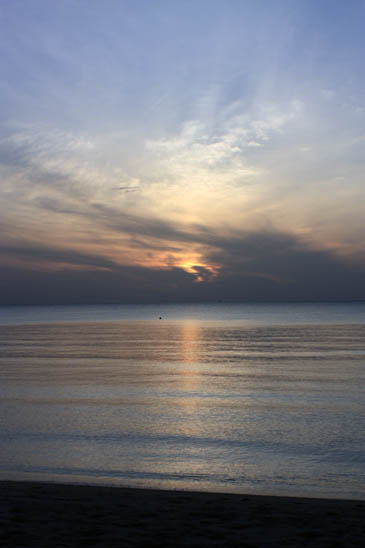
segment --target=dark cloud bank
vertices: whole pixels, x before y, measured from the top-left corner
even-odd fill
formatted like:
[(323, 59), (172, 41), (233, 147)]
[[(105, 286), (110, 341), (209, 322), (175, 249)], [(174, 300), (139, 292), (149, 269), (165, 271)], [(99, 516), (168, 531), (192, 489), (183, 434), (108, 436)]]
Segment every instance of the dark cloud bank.
[(63, 304), (96, 303), (206, 302), (227, 301), (320, 301), (365, 300), (365, 265), (346, 262), (328, 252), (311, 250), (292, 235), (272, 232), (255, 232), (225, 240), (219, 238), (210, 242), (212, 250), (206, 260), (222, 265), (219, 276), (213, 279), (211, 273), (201, 267), (197, 268), (197, 274), (206, 281), (198, 283), (195, 275), (178, 268), (159, 270), (137, 267), (116, 265), (109, 260), (86, 254), (31, 247), (1, 248), (0, 254), (15, 254), (22, 259), (31, 256), (41, 264), (42, 260), (77, 265), (83, 268), (50, 271), (4, 267), (0, 272), (0, 304)]

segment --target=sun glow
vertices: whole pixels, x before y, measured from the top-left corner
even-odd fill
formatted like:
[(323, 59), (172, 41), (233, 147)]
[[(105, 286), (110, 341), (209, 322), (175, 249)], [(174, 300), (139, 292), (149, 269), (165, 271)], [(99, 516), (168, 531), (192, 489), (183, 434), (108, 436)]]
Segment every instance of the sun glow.
[(218, 271), (217, 267), (216, 267), (199, 262), (193, 261), (185, 261), (177, 265), (177, 266), (181, 268), (187, 272), (192, 274), (196, 276), (195, 281), (201, 283), (210, 280), (214, 278), (218, 275)]
[(180, 267), (186, 271), (194, 274), (196, 273), (196, 269), (197, 267), (201, 267), (205, 268), (205, 265), (199, 264), (195, 262), (185, 262), (178, 265)]

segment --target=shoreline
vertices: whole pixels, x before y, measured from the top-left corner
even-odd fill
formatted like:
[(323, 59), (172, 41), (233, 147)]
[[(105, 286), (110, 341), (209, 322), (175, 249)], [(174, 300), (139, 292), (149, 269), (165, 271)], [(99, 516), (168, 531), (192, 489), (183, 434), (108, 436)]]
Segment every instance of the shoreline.
[(0, 545), (5, 548), (22, 547), (97, 546), (101, 547), (132, 546), (222, 546), (271, 547), (275, 546), (336, 547), (360, 546), (365, 543), (365, 500), (302, 498), (282, 496), (160, 490), (123, 487), (112, 487), (24, 481), (0, 481)]

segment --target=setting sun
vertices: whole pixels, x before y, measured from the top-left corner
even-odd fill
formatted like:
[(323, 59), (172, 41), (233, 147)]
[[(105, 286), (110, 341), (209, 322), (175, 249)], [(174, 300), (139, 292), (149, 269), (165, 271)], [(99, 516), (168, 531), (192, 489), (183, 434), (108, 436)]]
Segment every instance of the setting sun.
[(189, 260), (184, 261), (176, 265), (181, 268), (187, 272), (193, 274), (195, 277), (195, 282), (203, 282), (215, 278), (218, 274), (218, 268), (215, 266), (205, 264), (199, 261)]

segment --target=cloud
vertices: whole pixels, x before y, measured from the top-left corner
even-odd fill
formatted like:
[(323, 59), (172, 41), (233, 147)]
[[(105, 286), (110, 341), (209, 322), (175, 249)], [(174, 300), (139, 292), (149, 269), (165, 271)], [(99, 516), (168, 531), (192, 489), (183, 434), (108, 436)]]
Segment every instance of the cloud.
[(177, 183), (189, 188), (203, 185), (211, 188), (217, 185), (223, 185), (248, 182), (254, 177), (260, 174), (261, 170), (247, 159), (250, 148), (263, 146), (284, 129), (289, 122), (296, 118), (301, 109), (301, 103), (296, 100), (285, 106), (285, 110), (271, 105), (261, 105), (253, 112), (249, 112), (242, 103), (237, 102), (233, 105), (227, 105), (220, 114), (220, 118), (212, 121), (190, 120), (183, 123), (180, 132), (173, 137), (146, 141), (146, 148), (156, 159), (158, 165), (155, 169), (154, 177), (169, 178), (171, 183)]
[[(22, 258), (34, 259), (38, 266), (24, 264), (17, 266), (4, 266), (0, 272), (1, 304), (101, 303), (140, 302), (169, 302), (194, 301), (213, 302), (218, 300), (233, 301), (358, 300), (365, 299), (364, 283), (365, 265), (345, 262), (328, 251), (313, 250), (292, 234), (264, 231), (231, 235), (230, 239), (212, 233), (200, 239), (200, 244), (205, 251), (204, 259), (207, 265), (214, 263), (219, 266), (215, 272), (202, 265), (192, 265), (189, 271), (175, 266), (156, 268), (120, 264), (99, 256), (66, 250), (33, 246), (1, 247), (0, 254), (12, 254)], [(59, 268), (46, 268), (49, 262)]]
[(0, 258), (15, 258), (20, 263), (26, 264), (29, 263), (33, 265), (33, 269), (37, 271), (48, 270), (58, 266), (73, 268), (83, 267), (111, 269), (117, 267), (116, 263), (102, 256), (79, 252), (71, 249), (65, 249), (53, 247), (47, 247), (46, 245), (30, 243), (25, 241), (22, 245), (20, 242), (15, 245), (0, 245)]
[(131, 303), (146, 302), (154, 302), (184, 299), (188, 293), (184, 291), (185, 286), (194, 286), (194, 277), (190, 274), (181, 269), (155, 270), (138, 267), (129, 267), (125, 266), (111, 270), (78, 270), (36, 271), (28, 269), (3, 268), (0, 273), (0, 281), (2, 289), (1, 304), (45, 304), (110, 303), (127, 302)]
[[(99, 233), (100, 245), (105, 244), (104, 253), (115, 261), (116, 248), (106, 243), (113, 240), (121, 246), (120, 260), (143, 265), (142, 255), (137, 255), (135, 241), (142, 250), (141, 237), (150, 250), (166, 245), (173, 248), (176, 242), (190, 242), (196, 255), (202, 231), (217, 233), (260, 230), (267, 225), (282, 231), (292, 231), (306, 236), (311, 245), (335, 250), (339, 254), (361, 254), (364, 219), (362, 208), (364, 187), (360, 182), (363, 162), (358, 157), (362, 142), (357, 139), (332, 146), (327, 133), (323, 135), (323, 114), (310, 112), (308, 104), (295, 98), (277, 101), (258, 101), (247, 106), (243, 100), (228, 101), (223, 97), (212, 118), (188, 119), (169, 132), (158, 130), (158, 137), (141, 136), (128, 147), (128, 133), (114, 129), (110, 134), (70, 130), (66, 131), (43, 124), (14, 125), (4, 133), (0, 145), (0, 189), (3, 224), (2, 241), (6, 241), (6, 234), (25, 232), (33, 239), (60, 247), (59, 236), (79, 249)], [(343, 162), (339, 171), (339, 161), (344, 155), (349, 158), (353, 155), (351, 166)], [(137, 189), (133, 192), (116, 192), (120, 186)], [(317, 130), (320, 137), (312, 138)], [(156, 260), (161, 263), (161, 254)]]
[(365, 263), (355, 263), (343, 260), (327, 250), (312, 249), (301, 239), (292, 234), (279, 232), (262, 231), (251, 233), (216, 243), (216, 251), (209, 253), (207, 260), (221, 265), (220, 274), (215, 283), (232, 299), (234, 292), (238, 299), (260, 300), (360, 300), (365, 298), (363, 283), (365, 272)]
[[(361, 79), (362, 52), (363, 38), (360, 28), (355, 48), (351, 48), (352, 25), (362, 20), (351, 12), (351, 26), (341, 16), (349, 43), (330, 39), (337, 26), (313, 6), (286, 11), (270, 7), (265, 10), (242, 6), (222, 11), (216, 5), (207, 13), (203, 7), (185, 8), (166, 8), (163, 16), (153, 8), (83, 9), (48, 9), (40, 19), (31, 8), (21, 11), (6, 7), (8, 24), (3, 39), (6, 82), (1, 85), (4, 123), (0, 140), (0, 239), (4, 264), (40, 271), (61, 269), (69, 280), (71, 269), (109, 270), (100, 279), (122, 268), (141, 268), (137, 276), (155, 278), (157, 269), (176, 281), (184, 278), (184, 292), (195, 298), (212, 298), (215, 290), (231, 296), (230, 287), (235, 287), (239, 299), (283, 294), (309, 295), (321, 284), (311, 273), (331, 270), (330, 278), (355, 279), (364, 258), (363, 238), (364, 230), (364, 114)], [(327, 295), (330, 287), (345, 291), (335, 282), (322, 290)], [(183, 268), (188, 277), (179, 279)]]

